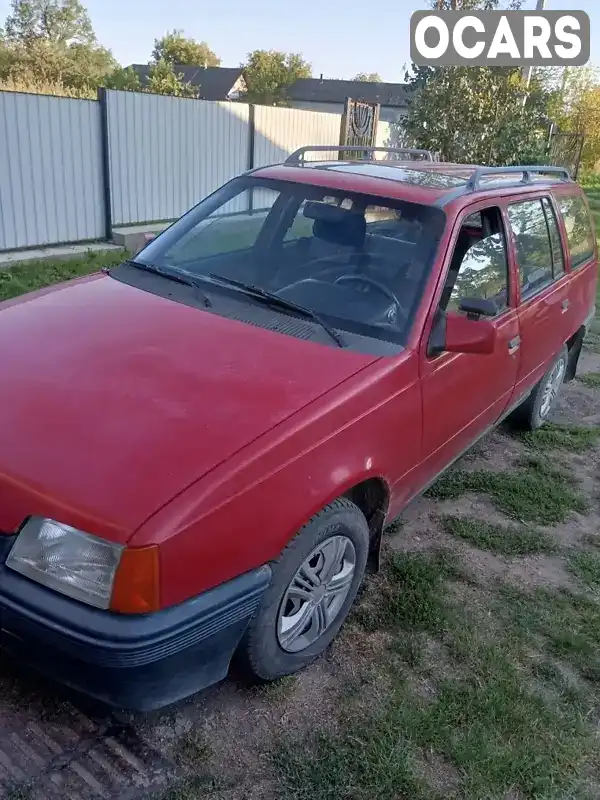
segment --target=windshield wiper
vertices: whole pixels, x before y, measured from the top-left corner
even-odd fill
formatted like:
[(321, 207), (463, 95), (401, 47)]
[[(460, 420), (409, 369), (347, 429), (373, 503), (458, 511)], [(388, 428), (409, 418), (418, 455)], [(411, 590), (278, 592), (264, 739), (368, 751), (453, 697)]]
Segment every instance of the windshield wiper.
[(340, 347), (346, 347), (346, 343), (342, 336), (327, 323), (318, 314), (308, 307), (301, 305), (259, 287), (213, 273), (208, 273), (208, 278), (212, 281), (238, 289), (248, 295), (258, 299), (273, 307), (278, 307), (295, 311), (312, 320), (321, 326), (335, 343)]
[(194, 288), (207, 308), (212, 307), (212, 302), (202, 288), (202, 281), (186, 273), (161, 267), (155, 265), (133, 260), (126, 260), (125, 263), (133, 267), (159, 275), (165, 278)]

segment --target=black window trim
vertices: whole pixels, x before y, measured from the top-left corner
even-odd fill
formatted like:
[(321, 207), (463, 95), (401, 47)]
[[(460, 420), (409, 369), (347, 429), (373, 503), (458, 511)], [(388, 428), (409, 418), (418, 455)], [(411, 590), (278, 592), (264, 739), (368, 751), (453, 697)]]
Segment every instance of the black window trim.
[[(550, 243), (550, 249), (552, 261), (553, 276), (555, 280), (560, 280), (566, 273), (566, 255), (559, 222), (557, 209), (556, 209), (551, 195), (545, 195), (541, 197), (541, 203), (546, 221)], [(557, 265), (554, 260), (554, 249), (550, 230), (551, 226), (548, 217), (549, 212), (553, 218), (560, 247), (561, 257), (561, 264)], [(557, 268), (560, 270), (557, 275)]]

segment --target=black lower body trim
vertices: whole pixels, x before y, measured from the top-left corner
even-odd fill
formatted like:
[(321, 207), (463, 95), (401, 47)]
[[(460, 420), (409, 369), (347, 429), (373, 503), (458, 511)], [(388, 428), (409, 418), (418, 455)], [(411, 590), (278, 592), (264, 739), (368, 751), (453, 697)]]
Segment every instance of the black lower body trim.
[(270, 581), (271, 569), (266, 565), (170, 609), (137, 617), (99, 611), (46, 589), (4, 567), (0, 567), (0, 647), (6, 652), (59, 682), (114, 707), (130, 710), (149, 711), (169, 705), (217, 682), (226, 676), (232, 656)]

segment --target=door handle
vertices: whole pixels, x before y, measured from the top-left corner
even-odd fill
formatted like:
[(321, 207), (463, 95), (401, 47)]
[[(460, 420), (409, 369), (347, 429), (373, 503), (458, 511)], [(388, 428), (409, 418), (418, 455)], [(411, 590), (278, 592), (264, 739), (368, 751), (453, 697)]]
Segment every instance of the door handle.
[(510, 355), (512, 355), (518, 351), (520, 347), (520, 336), (516, 336), (508, 342), (508, 350)]
[(570, 304), (568, 299), (564, 299), (562, 302), (561, 306), (562, 310), (562, 313), (565, 313), (568, 309)]

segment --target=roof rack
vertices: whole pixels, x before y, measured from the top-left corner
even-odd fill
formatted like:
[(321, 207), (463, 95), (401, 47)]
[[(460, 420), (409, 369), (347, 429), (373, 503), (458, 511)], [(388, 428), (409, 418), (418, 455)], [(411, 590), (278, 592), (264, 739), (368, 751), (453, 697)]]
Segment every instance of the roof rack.
[(301, 147), (294, 152), (285, 160), (284, 164), (293, 164), (304, 165), (305, 161), (304, 155), (308, 152), (351, 152), (368, 153), (381, 152), (406, 154), (412, 156), (418, 156), (420, 160), (434, 161), (433, 155), (429, 150), (410, 148), (405, 148), (370, 146), (334, 145), (315, 145)]
[(572, 182), (571, 176), (568, 170), (564, 167), (550, 166), (511, 166), (507, 167), (480, 167), (476, 168), (467, 183), (466, 187), (468, 191), (476, 191), (480, 189), (480, 182), (482, 177), (490, 175), (516, 174), (523, 174), (520, 183), (527, 184), (532, 183), (532, 174), (547, 174), (560, 176), (562, 181)]

